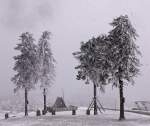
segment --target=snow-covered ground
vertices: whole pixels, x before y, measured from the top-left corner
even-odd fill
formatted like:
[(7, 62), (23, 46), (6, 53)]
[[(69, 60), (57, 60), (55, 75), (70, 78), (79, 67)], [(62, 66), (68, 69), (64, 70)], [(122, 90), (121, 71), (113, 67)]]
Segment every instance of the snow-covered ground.
[[(119, 113), (120, 112), (108, 110), (103, 113), (98, 114), (100, 115), (93, 116), (92, 113), (89, 116), (85, 115), (86, 111), (86, 108), (82, 108), (84, 107), (78, 109), (75, 116), (71, 115), (72, 114), (71, 111), (61, 112), (56, 112), (56, 114), (57, 115), (53, 116), (50, 114), (48, 114), (44, 116), (36, 117), (35, 114), (36, 114), (35, 112), (29, 113), (29, 117), (25, 117), (24, 118), (23, 113), (21, 113), (14, 115), (17, 117), (12, 117), (8, 119), (7, 120), (3, 119), (0, 120), (0, 126), (150, 126), (150, 116), (143, 115), (132, 113), (127, 112), (125, 113), (126, 119), (125, 121), (118, 121)], [(4, 118), (4, 114), (3, 117)]]

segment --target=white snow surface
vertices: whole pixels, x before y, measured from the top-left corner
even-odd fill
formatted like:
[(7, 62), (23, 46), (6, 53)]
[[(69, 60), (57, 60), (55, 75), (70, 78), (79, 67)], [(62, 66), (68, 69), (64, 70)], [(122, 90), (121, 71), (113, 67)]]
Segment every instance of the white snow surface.
[(6, 120), (5, 118), (4, 120), (4, 113), (0, 114), (1, 118), (0, 122), (0, 126), (150, 126), (150, 116), (126, 112), (125, 114), (126, 120), (122, 121), (118, 121), (119, 113), (120, 112), (116, 111), (106, 110), (106, 111), (95, 116), (94, 116), (92, 111), (91, 114), (91, 115), (88, 116), (84, 113), (86, 113), (86, 109), (85, 107), (81, 107), (77, 110), (76, 115), (71, 115), (72, 113), (71, 111), (57, 112), (55, 113), (57, 114), (52, 116), (50, 112), (46, 115), (38, 117), (36, 117), (36, 113), (34, 112), (30, 112), (28, 117), (24, 117), (24, 114), (22, 113), (16, 113), (10, 114), (10, 118)]

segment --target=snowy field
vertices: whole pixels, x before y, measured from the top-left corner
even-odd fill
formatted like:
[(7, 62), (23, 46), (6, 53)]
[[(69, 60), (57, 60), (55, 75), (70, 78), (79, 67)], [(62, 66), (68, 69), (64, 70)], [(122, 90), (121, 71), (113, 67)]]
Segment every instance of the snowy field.
[[(79, 108), (75, 116), (71, 115), (71, 111), (61, 112), (57, 112), (55, 116), (53, 116), (50, 114), (48, 114), (44, 116), (37, 117), (35, 116), (35, 112), (29, 113), (29, 117), (25, 117), (24, 118), (23, 113), (16, 114), (16, 117), (12, 117), (8, 119), (7, 120), (3, 119), (0, 120), (0, 126), (150, 126), (150, 116), (143, 115), (139, 114), (129, 113), (127, 112), (125, 113), (126, 119), (125, 121), (118, 121), (119, 113), (119, 112), (108, 110), (103, 113), (96, 116), (91, 115), (89, 116), (85, 115), (86, 110), (84, 109), (86, 108)], [(3, 117), (4, 118), (4, 114)], [(2, 118), (2, 115), (1, 116)]]

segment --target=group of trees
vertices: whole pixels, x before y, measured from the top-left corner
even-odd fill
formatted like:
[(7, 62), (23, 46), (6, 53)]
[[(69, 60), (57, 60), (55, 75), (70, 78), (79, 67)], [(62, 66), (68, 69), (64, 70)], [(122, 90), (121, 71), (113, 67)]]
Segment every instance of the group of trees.
[[(97, 37), (94, 37), (86, 42), (81, 42), (81, 44), (80, 51), (73, 53), (74, 57), (79, 61), (79, 65), (74, 68), (78, 70), (77, 79), (80, 80), (84, 80), (86, 84), (90, 82), (92, 82), (96, 87), (100, 87), (100, 89), (104, 90), (104, 86), (107, 84), (112, 84), (112, 86), (115, 86), (119, 88), (120, 100), (120, 120), (125, 119), (124, 114), (124, 105), (125, 99), (123, 93), (123, 88), (125, 84), (131, 82), (132, 85), (134, 82), (133, 80), (135, 76), (139, 74), (139, 69), (140, 63), (138, 57), (141, 54), (139, 50), (137, 44), (136, 46), (135, 41), (138, 36), (127, 15), (123, 16), (122, 15), (119, 17), (114, 19), (112, 23), (109, 24), (114, 28), (107, 34), (104, 34)], [(97, 114), (97, 107), (96, 98), (95, 96), (94, 103), (94, 114)]]
[[(127, 15), (123, 16), (122, 15), (119, 17), (114, 19), (110, 24), (113, 28), (108, 34), (103, 34), (97, 37), (94, 37), (86, 42), (81, 42), (81, 46), (79, 51), (73, 53), (74, 57), (79, 61), (79, 65), (74, 68), (78, 70), (77, 79), (80, 80), (84, 80), (87, 85), (90, 82), (92, 82), (95, 90), (99, 86), (101, 90), (104, 91), (104, 85), (110, 84), (119, 88), (120, 100), (120, 120), (124, 119), (124, 105), (125, 99), (123, 93), (123, 88), (125, 84), (129, 82), (133, 84), (135, 75), (136, 77), (139, 73), (139, 69), (140, 63), (138, 57), (141, 54), (138, 47), (135, 43), (135, 41), (138, 36)], [(28, 115), (27, 106), (28, 108), (28, 91), (35, 87), (36, 83), (40, 81), (41, 83), (40, 87), (43, 89), (44, 103), (44, 109), (46, 112), (46, 93), (47, 89), (53, 81), (55, 76), (55, 66), (54, 68), (55, 61), (52, 54), (49, 43), (50, 38), (50, 34), (48, 31), (44, 31), (36, 46), (34, 42), (35, 40), (31, 34), (27, 32), (22, 34), (20, 37), (20, 43), (14, 48), (22, 53), (14, 57), (15, 63), (14, 70), (17, 72), (12, 79), (16, 86), (15, 91), (19, 89), (25, 89), (25, 115)], [(94, 114), (98, 114), (97, 113), (96, 93), (94, 91)]]
[(25, 116), (29, 115), (28, 114), (28, 91), (36, 87), (35, 86), (38, 82), (42, 83), (40, 85), (41, 89), (43, 89), (44, 103), (44, 111), (46, 111), (46, 93), (48, 89), (48, 88), (52, 83), (54, 79), (55, 75), (55, 61), (52, 54), (49, 41), (50, 39), (50, 32), (46, 31), (44, 31), (39, 40), (37, 45), (34, 43), (35, 41), (32, 34), (28, 33), (30, 32), (22, 33), (21, 36), (19, 38), (20, 44), (19, 42), (15, 48), (15, 50), (20, 51), (20, 54), (16, 56), (14, 56), (15, 64), (13, 69), (17, 72), (16, 73), (12, 79), (11, 79), (14, 83), (16, 87), (14, 90), (15, 92), (19, 90), (17, 89), (24, 89), (25, 93)]

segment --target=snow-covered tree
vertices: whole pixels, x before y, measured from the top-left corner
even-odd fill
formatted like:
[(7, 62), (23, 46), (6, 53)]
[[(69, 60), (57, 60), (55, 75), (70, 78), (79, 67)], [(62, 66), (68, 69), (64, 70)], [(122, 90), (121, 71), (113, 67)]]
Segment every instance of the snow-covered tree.
[(109, 46), (108, 55), (112, 65), (112, 75), (113, 85), (119, 87), (120, 95), (120, 120), (124, 119), (124, 105), (125, 99), (123, 95), (123, 86), (128, 82), (134, 82), (133, 79), (139, 73), (139, 69), (140, 63), (138, 58), (137, 55), (141, 54), (138, 48), (138, 47), (135, 43), (135, 41), (138, 36), (135, 29), (133, 27), (127, 15), (123, 16), (121, 16), (113, 20), (113, 22), (109, 25), (113, 26), (113, 29), (110, 31), (108, 36), (109, 40), (111, 43)]
[(31, 33), (25, 32), (27, 33), (22, 33), (19, 40), (20, 40), (20, 42), (15, 48), (15, 50), (20, 51), (21, 54), (14, 56), (15, 64), (13, 69), (17, 72), (16, 73), (12, 79), (16, 87), (14, 90), (15, 92), (19, 89), (24, 89), (25, 91), (25, 116), (29, 115), (28, 114), (28, 91), (34, 87), (38, 80), (38, 62), (37, 51), (37, 47), (34, 43), (34, 39)]
[(78, 69), (77, 79), (80, 80), (85, 80), (86, 85), (90, 80), (94, 85), (94, 115), (98, 114), (97, 113), (96, 93), (96, 87), (100, 87), (100, 89), (104, 91), (104, 86), (105, 84), (106, 86), (110, 71), (111, 64), (107, 58), (107, 53), (109, 49), (107, 45), (109, 44), (109, 42), (106, 35), (102, 35), (96, 38), (94, 38), (94, 37), (87, 42), (82, 42), (81, 45), (80, 51), (78, 52), (73, 53), (73, 54), (78, 61), (79, 61), (79, 65), (75, 68)]
[(44, 31), (40, 39), (39, 38), (38, 47), (38, 55), (40, 63), (40, 79), (41, 85), (39, 86), (43, 89), (44, 103), (44, 111), (46, 111), (46, 93), (49, 87), (50, 87), (54, 80), (55, 74), (55, 61), (51, 50), (49, 40), (50, 42), (50, 32), (46, 31)]

